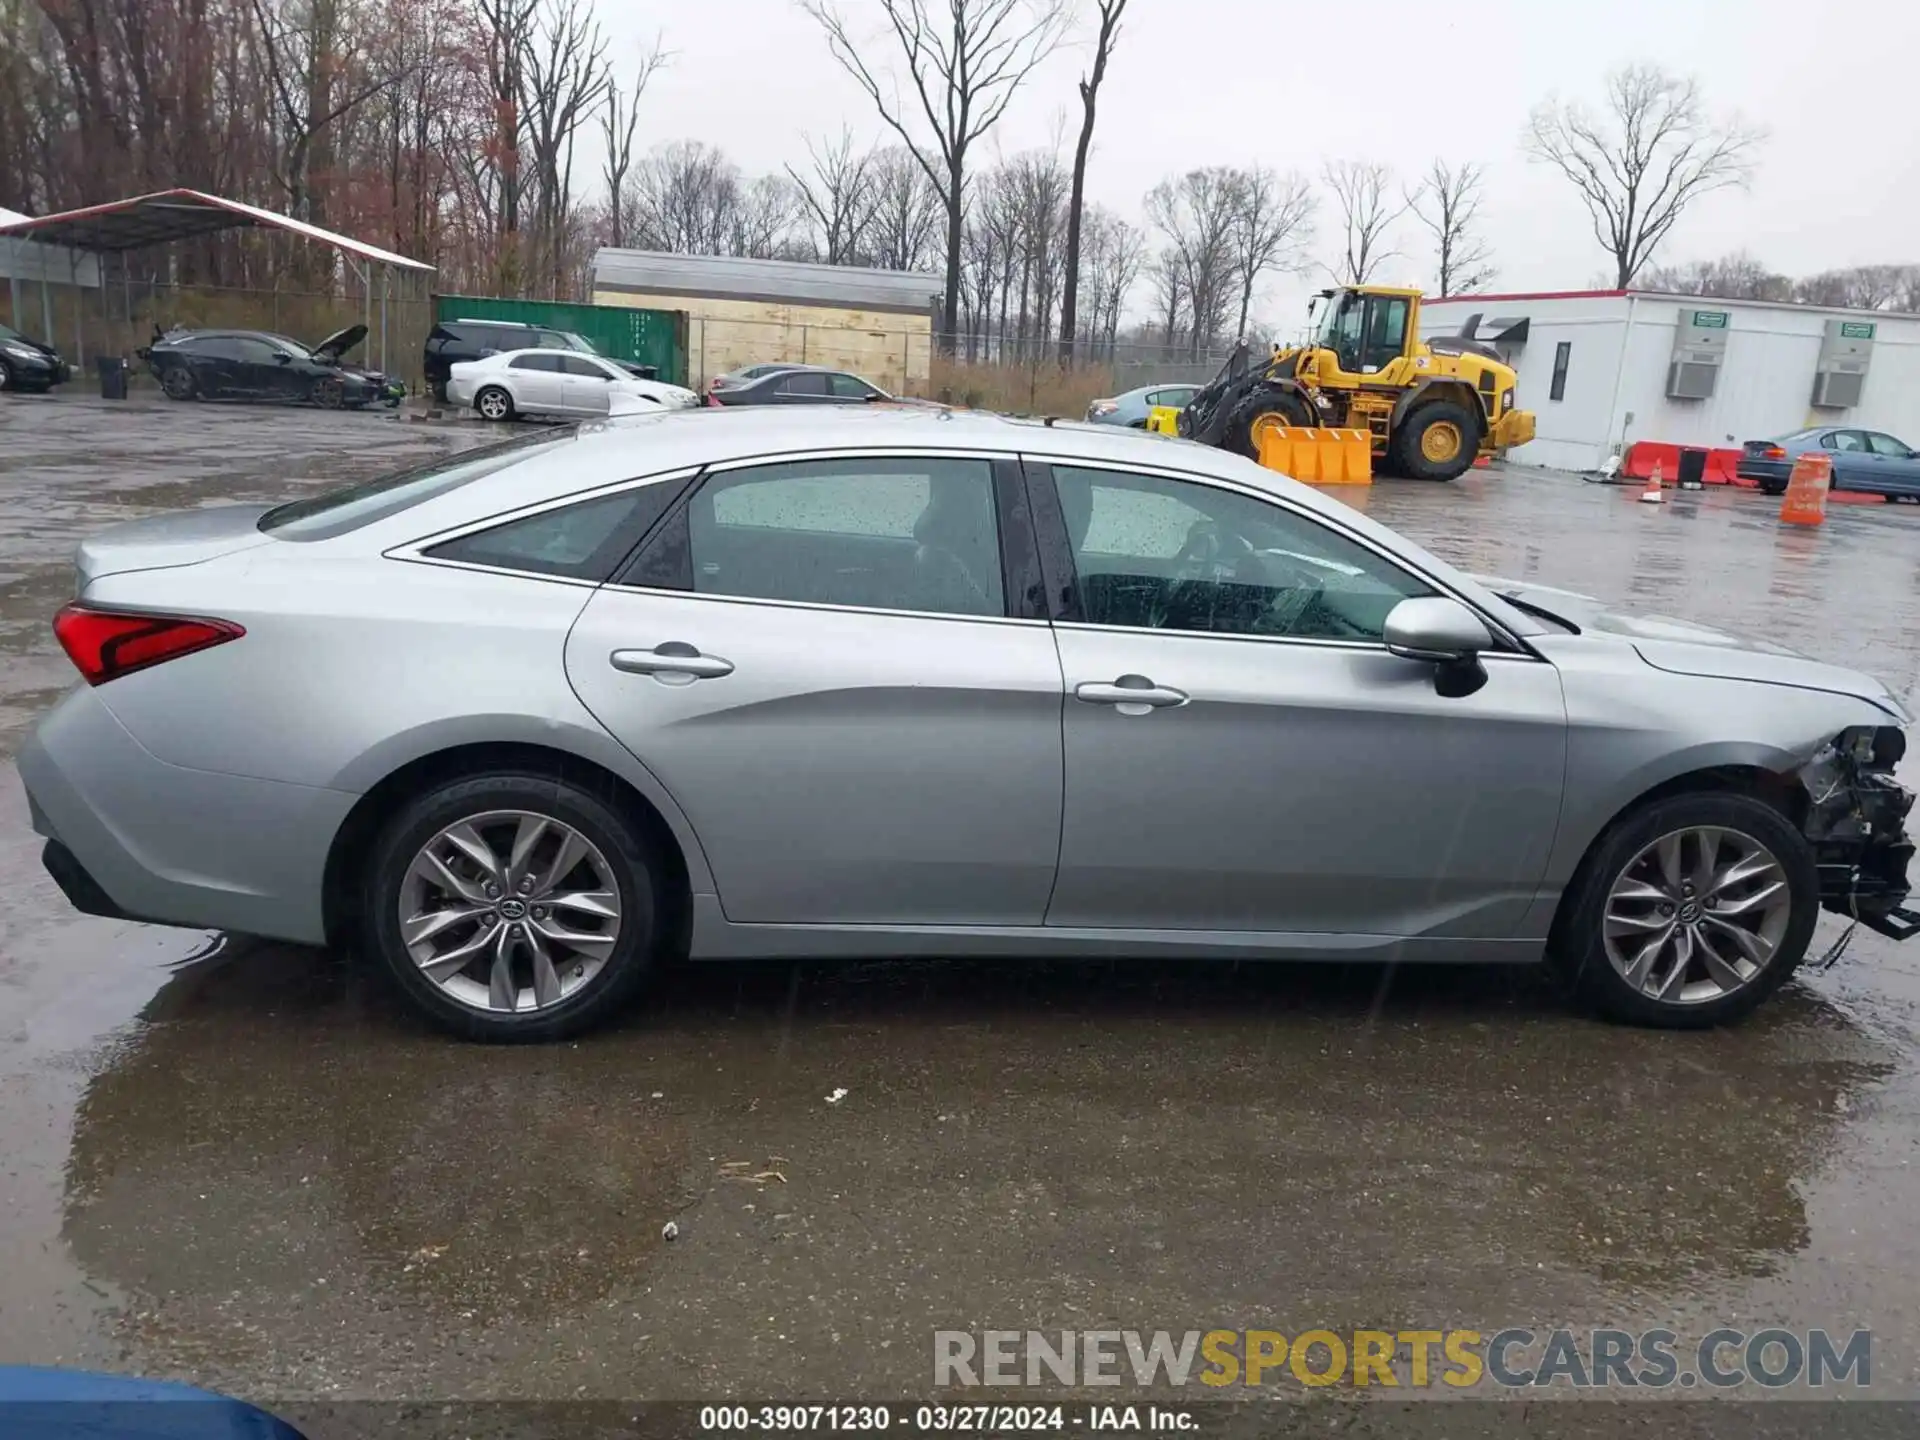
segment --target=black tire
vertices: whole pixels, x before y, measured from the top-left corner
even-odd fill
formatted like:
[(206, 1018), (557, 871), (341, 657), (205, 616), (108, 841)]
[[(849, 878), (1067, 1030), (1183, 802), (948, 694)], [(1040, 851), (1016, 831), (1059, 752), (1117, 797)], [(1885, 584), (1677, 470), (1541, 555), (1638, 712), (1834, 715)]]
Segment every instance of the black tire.
[(1787, 482), (1761, 481), (1759, 487), (1764, 494), (1771, 497), (1779, 497), (1785, 494), (1787, 487)]
[[(1658, 1028), (1698, 1029), (1732, 1021), (1747, 1015), (1785, 982), (1804, 957), (1819, 914), (1818, 877), (1811, 849), (1802, 834), (1780, 811), (1757, 797), (1734, 792), (1701, 792), (1647, 803), (1623, 816), (1593, 846), (1565, 895), (1550, 944), (1551, 958), (1580, 1001), (1610, 1020)], [(1695, 826), (1734, 831), (1764, 845), (1778, 861), (1788, 886), (1789, 914), (1785, 930), (1766, 964), (1740, 988), (1711, 999), (1688, 1003), (1657, 999), (1630, 985), (1609, 959), (1603, 932), (1607, 900), (1614, 885), (1637, 855), (1662, 837)]]
[[(547, 1042), (569, 1037), (598, 1026), (627, 1008), (647, 978), (661, 946), (667, 897), (662, 888), (665, 871), (647, 837), (624, 816), (595, 795), (568, 781), (532, 773), (496, 772), (451, 781), (419, 795), (400, 808), (381, 829), (362, 874), (363, 941), (415, 1012), (434, 1024), (466, 1039), (490, 1042)], [(619, 894), (621, 917), (617, 938), (599, 971), (556, 1003), (516, 1014), (483, 1010), (460, 1002), (426, 977), (401, 938), (399, 911), (407, 871), (420, 851), (438, 832), (467, 818), (501, 810), (524, 811), (560, 822), (588, 840), (605, 860)]]
[(11, 367), (4, 358), (0, 356), (0, 391), (5, 391), (15, 388), (15, 382)]
[(1227, 420), (1221, 447), (1250, 459), (1258, 459), (1257, 422), (1267, 415), (1277, 416), (1285, 425), (1292, 427), (1310, 427), (1316, 423), (1306, 399), (1291, 391), (1262, 389), (1242, 400)]
[(344, 384), (336, 378), (330, 377), (321, 377), (313, 382), (308, 391), (308, 400), (321, 408), (337, 410), (345, 407), (346, 403)]
[[(1394, 432), (1388, 448), (1396, 472), (1417, 479), (1445, 482), (1455, 479), (1471, 467), (1478, 453), (1481, 425), (1479, 417), (1458, 401), (1439, 399), (1420, 404), (1406, 415)], [(1452, 426), (1458, 444), (1453, 455), (1429, 458), (1424, 445), (1427, 433), (1441, 426)]]
[(197, 398), (198, 386), (191, 372), (186, 367), (176, 365), (164, 369), (161, 380), (162, 389), (169, 398), (176, 401), (187, 401)]
[[(486, 386), (475, 395), (473, 403), (474, 409), (484, 420), (506, 422), (516, 418), (516, 408), (509, 392), (500, 386)], [(501, 408), (494, 414), (488, 414), (489, 404), (496, 401)]]
[(432, 400), (436, 403), (443, 405), (448, 404), (447, 382), (443, 379), (430, 382), (430, 392)]

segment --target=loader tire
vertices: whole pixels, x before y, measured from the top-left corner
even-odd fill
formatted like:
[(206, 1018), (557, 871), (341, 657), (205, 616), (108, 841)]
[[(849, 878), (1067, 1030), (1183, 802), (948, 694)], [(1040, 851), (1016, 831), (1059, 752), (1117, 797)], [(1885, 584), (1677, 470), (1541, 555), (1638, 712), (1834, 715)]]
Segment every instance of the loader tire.
[(1305, 427), (1315, 424), (1306, 401), (1292, 391), (1259, 391), (1243, 400), (1227, 421), (1221, 447), (1250, 459), (1258, 459), (1257, 424), (1264, 416), (1275, 416), (1282, 424), (1292, 427)]
[(1394, 433), (1388, 451), (1397, 472), (1419, 480), (1451, 481), (1470, 468), (1478, 452), (1480, 433), (1479, 419), (1463, 405), (1451, 400), (1435, 400), (1411, 410)]

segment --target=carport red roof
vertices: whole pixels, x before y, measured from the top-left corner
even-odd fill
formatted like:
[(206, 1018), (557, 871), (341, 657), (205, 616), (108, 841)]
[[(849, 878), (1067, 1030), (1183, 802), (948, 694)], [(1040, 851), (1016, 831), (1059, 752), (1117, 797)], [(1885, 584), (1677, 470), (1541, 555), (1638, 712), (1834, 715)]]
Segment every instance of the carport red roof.
[(435, 267), (275, 212), (194, 190), (182, 188), (0, 225), (0, 238), (28, 239), (93, 252), (121, 252), (229, 229), (262, 227), (286, 230), (367, 260), (416, 271), (432, 271)]

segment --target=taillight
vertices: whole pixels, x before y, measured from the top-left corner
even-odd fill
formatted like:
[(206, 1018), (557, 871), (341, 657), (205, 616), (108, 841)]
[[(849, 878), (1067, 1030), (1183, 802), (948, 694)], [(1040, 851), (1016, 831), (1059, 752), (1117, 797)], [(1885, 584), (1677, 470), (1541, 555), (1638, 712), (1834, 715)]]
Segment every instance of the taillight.
[(1786, 453), (1783, 448), (1776, 446), (1769, 446), (1762, 453), (1764, 458), (1772, 460), (1781, 460), (1786, 458)]
[(52, 622), (56, 638), (89, 685), (99, 685), (132, 672), (239, 638), (246, 633), (241, 625), (218, 619), (96, 610), (81, 604), (69, 604), (59, 611)]

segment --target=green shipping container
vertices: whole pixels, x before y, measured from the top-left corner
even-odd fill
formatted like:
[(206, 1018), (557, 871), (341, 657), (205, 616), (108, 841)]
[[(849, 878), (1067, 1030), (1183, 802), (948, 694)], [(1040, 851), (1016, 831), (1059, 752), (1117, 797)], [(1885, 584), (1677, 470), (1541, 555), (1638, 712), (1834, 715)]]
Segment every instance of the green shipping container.
[(435, 296), (435, 322), (464, 319), (510, 321), (577, 333), (608, 357), (655, 367), (659, 379), (681, 385), (687, 384), (687, 315), (683, 312), (559, 302), (448, 295)]

